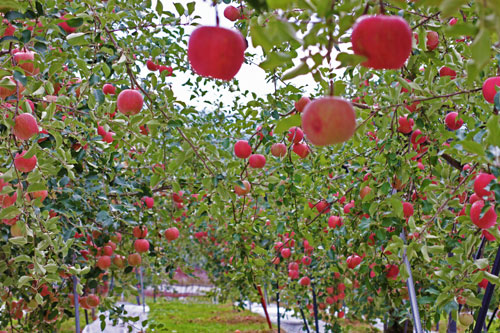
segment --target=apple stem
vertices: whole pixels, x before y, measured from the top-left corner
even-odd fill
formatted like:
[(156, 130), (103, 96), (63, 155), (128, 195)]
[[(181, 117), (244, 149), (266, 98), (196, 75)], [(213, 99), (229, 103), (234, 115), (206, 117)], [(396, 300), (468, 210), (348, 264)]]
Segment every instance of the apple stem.
[(370, 6), (370, 2), (367, 2), (367, 3), (362, 14), (362, 15), (366, 15), (368, 12)]
[(329, 96), (333, 97), (334, 95), (334, 87), (333, 80), (330, 80), (330, 85)]
[(384, 0), (379, 0), (380, 8), (380, 14), (385, 15), (385, 7), (383, 1)]
[(213, 2), (214, 10), (215, 8), (216, 22), (216, 23), (217, 28), (220, 24), (220, 21), (217, 8), (217, 1), (214, 0)]

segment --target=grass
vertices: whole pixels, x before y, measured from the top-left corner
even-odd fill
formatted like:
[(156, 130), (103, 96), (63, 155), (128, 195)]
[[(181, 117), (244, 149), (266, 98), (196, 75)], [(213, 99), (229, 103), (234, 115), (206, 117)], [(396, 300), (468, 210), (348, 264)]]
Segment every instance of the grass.
[(205, 303), (185, 301), (174, 301), (160, 300), (155, 303), (149, 303), (150, 308), (148, 332), (181, 332), (204, 333), (216, 333), (229, 332), (233, 333), (237, 330), (248, 333), (263, 333), (274, 332), (269, 330), (265, 319), (262, 317), (249, 311), (237, 311), (230, 305), (225, 305)]

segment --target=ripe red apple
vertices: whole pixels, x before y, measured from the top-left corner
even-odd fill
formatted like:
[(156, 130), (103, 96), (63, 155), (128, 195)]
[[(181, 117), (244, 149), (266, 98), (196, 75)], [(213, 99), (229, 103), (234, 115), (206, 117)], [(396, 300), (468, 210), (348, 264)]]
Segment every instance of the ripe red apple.
[(352, 46), (355, 54), (364, 56), (368, 59), (362, 63), (363, 66), (378, 69), (398, 69), (402, 67), (410, 55), (412, 47), (412, 32), (410, 27), (404, 19), (398, 16), (387, 16), (383, 15), (365, 16), (360, 17), (353, 26), (353, 31), (351, 37)]
[(294, 105), (296, 110), (300, 113), (304, 110), (305, 106), (311, 101), (309, 97), (302, 96), (298, 101), (296, 101)]
[(210, 77), (223, 80), (231, 80), (238, 72), (244, 60), (244, 52), (246, 48), (246, 41), (239, 32), (220, 27), (216, 27), (202, 26), (193, 31), (188, 42), (188, 59), (195, 72), (200, 75), (206, 77)]
[(91, 294), (87, 296), (87, 305), (88, 303), (89, 307), (94, 308), (98, 306), (100, 302), (98, 295)]
[(490, 206), (490, 207), (481, 218), (481, 212), (485, 204), (484, 200), (478, 200), (472, 204), (470, 211), (470, 217), (472, 222), (479, 228), (483, 229), (487, 229), (491, 227), (496, 224), (497, 216), (495, 210), (494, 205)]
[(293, 152), (297, 154), (299, 157), (304, 158), (308, 156), (310, 151), (310, 150), (307, 144), (303, 143), (295, 143), (292, 148)]
[(285, 156), (287, 152), (287, 148), (285, 144), (281, 143), (276, 143), (271, 146), (271, 154), (276, 157), (281, 157)]
[(240, 17), (240, 11), (235, 7), (231, 5), (229, 6), (227, 6), (224, 10), (224, 17), (231, 21), (235, 21), (239, 19)]
[(63, 20), (63, 22), (59, 23), (58, 26), (59, 26), (68, 34), (74, 33), (76, 30), (76, 28), (69, 26), (67, 22), (64, 22), (69, 19), (64, 16), (63, 16), (59, 18)]
[(143, 226), (135, 226), (133, 229), (133, 236), (137, 238), (144, 238), (147, 236), (148, 232), (148, 231), (147, 227)]
[(148, 69), (148, 70), (153, 71), (155, 71), (159, 69), (159, 66), (156, 64), (151, 60), (147, 60), (146, 65)]
[(103, 138), (104, 141), (108, 143), (112, 143), (114, 141), (113, 136), (116, 133), (110, 132), (106, 132)]
[(110, 236), (110, 240), (115, 243), (120, 243), (122, 238), (122, 237), (121, 233), (117, 232), (116, 233)]
[(427, 34), (426, 45), (428, 50), (431, 51), (435, 49), (439, 44), (439, 36), (437, 32), (433, 31), (428, 31)]
[(341, 227), (342, 225), (342, 219), (338, 216), (330, 216), (328, 220), (328, 226), (333, 229), (337, 227)]
[(280, 252), (282, 257), (285, 259), (289, 258), (291, 255), (291, 250), (288, 248), (282, 248)]
[(109, 256), (105, 255), (100, 257), (99, 258), (96, 265), (102, 270), (105, 271), (111, 266), (111, 259)]
[(15, 117), (15, 124), (13, 130), (13, 132), (17, 139), (22, 140), (27, 140), (39, 133), (38, 125), (36, 119), (29, 113), (23, 113)]
[(463, 119), (457, 119), (458, 115), (458, 113), (456, 112), (451, 112), (446, 115), (445, 120), (446, 126), (451, 130), (457, 130), (461, 128), (464, 122)]
[(46, 198), (48, 195), (48, 191), (46, 190), (40, 190), (42, 191), (37, 191), (29, 193), (29, 195), (27, 195), (28, 199), (28, 201), (34, 200), (38, 198), (40, 198), (40, 202), (43, 202)]
[(166, 229), (164, 233), (165, 237), (169, 242), (175, 240), (179, 237), (179, 231), (176, 227), (172, 227), (167, 229)]
[(312, 260), (310, 257), (306, 256), (304, 256), (301, 261), (302, 261), (302, 264), (306, 266), (309, 266), (311, 264)]
[(40, 71), (39, 67), (35, 67), (34, 56), (34, 52), (28, 51), (21, 51), (14, 54), (13, 58), (16, 64), (24, 70), (26, 75), (31, 76), (38, 74)]
[(137, 266), (141, 264), (142, 260), (142, 259), (139, 253), (134, 253), (129, 255), (127, 260), (128, 260), (129, 265), (133, 266)]
[(483, 84), (482, 90), (483, 96), (488, 103), (494, 103), (494, 98), (496, 94), (500, 91), (500, 76), (496, 77), (492, 77), (487, 79)]
[(396, 280), (398, 275), (399, 275), (399, 268), (397, 265), (391, 264), (387, 264), (386, 267), (386, 271), (387, 269), (386, 275), (387, 279), (389, 279)]
[(408, 202), (404, 202), (402, 203), (403, 207), (403, 213), (405, 218), (409, 218), (409, 217), (413, 216), (414, 212), (414, 209), (412, 204)]
[(137, 252), (139, 253), (143, 253), (149, 251), (149, 241), (145, 239), (136, 239), (134, 243), (134, 247)]
[(412, 134), (410, 140), (412, 144), (416, 145), (424, 143), (427, 139), (427, 137), (423, 135), (422, 134), (421, 130), (417, 129)]
[(359, 265), (361, 263), (362, 259), (361, 257), (355, 254), (350, 256), (346, 259), (346, 260), (348, 268), (353, 269)]
[(408, 134), (411, 133), (414, 125), (414, 120), (410, 118), (408, 120), (408, 115), (403, 116), (399, 117), (398, 122), (399, 124), (398, 131), (404, 134)]
[(240, 140), (235, 143), (234, 148), (234, 152), (237, 157), (244, 159), (248, 158), (252, 153), (252, 149), (248, 142), (244, 140)]
[(310, 284), (310, 278), (306, 276), (302, 277), (299, 281), (300, 285), (305, 286), (311, 285)]
[(115, 95), (116, 91), (116, 87), (114, 85), (110, 84), (107, 83), (106, 85), (105, 83), (102, 90), (105, 95)]
[(456, 78), (457, 72), (448, 67), (444, 66), (440, 68), (439, 73), (440, 77), (449, 76), (453, 79)]
[(237, 195), (243, 196), (249, 193), (251, 189), (251, 185), (248, 181), (244, 180), (241, 182), (243, 182), (244, 188), (241, 187), (237, 185), (234, 186), (234, 190)]
[[(485, 187), (491, 183), (489, 182), (491, 182), (497, 178), (492, 174), (484, 173), (480, 173), (480, 174), (476, 176), (474, 183), (474, 191), (477, 195), (479, 198), (491, 196), (493, 192), (491, 191), (486, 190)], [(472, 196), (471, 199), (472, 201)]]
[(252, 168), (262, 168), (264, 167), (266, 163), (266, 159), (264, 155), (258, 154), (254, 154), (249, 157), (249, 166)]
[(371, 190), (370, 186), (366, 186), (360, 191), (360, 195), (361, 199), (365, 199), (363, 198), (371, 192)]
[(338, 97), (324, 97), (315, 100), (307, 104), (302, 114), (302, 126), (304, 133), (309, 141), (313, 144), (319, 146), (325, 146), (344, 142), (351, 138), (355, 131), (356, 127), (356, 118), (354, 109), (348, 101)]
[(21, 154), (17, 153), (14, 159), (14, 164), (17, 170), (18, 170), (22, 172), (27, 172), (25, 173), (32, 171), (36, 166), (37, 162), (37, 158), (35, 155), (30, 158), (27, 159), (23, 157), (27, 152), (28, 151), (23, 151)]
[(0, 37), (1, 38), (8, 36), (13, 36), (14, 32), (16, 31), (16, 27), (11, 24), (8, 20), (5, 19), (1, 22), (5, 25), (7, 25), (7, 27), (5, 29), (3, 36)]
[(134, 115), (140, 112), (143, 106), (143, 98), (141, 94), (137, 90), (129, 89), (125, 89), (118, 95), (117, 102), (117, 107), (120, 112), (127, 116)]
[(167, 71), (168, 72), (167, 76), (171, 76), (173, 73), (173, 68), (170, 66), (159, 65), (158, 67), (160, 74), (164, 71)]
[(119, 268), (124, 268), (125, 266), (125, 259), (124, 257), (120, 255), (116, 255), (113, 259), (113, 264)]
[(298, 127), (293, 127), (289, 129), (287, 139), (288, 137), (288, 141), (292, 142), (293, 139), (293, 143), (299, 143), (303, 138), (303, 131)]
[(458, 21), (457, 19), (453, 17), (453, 18), (450, 19), (448, 23), (451, 27), (452, 26), (455, 25)]
[(149, 208), (153, 208), (154, 204), (154, 198), (150, 197), (144, 197), (143, 199), (148, 209)]
[(102, 251), (103, 255), (107, 256), (111, 256), (116, 248), (116, 246), (113, 242), (109, 242), (108, 245), (103, 246)]

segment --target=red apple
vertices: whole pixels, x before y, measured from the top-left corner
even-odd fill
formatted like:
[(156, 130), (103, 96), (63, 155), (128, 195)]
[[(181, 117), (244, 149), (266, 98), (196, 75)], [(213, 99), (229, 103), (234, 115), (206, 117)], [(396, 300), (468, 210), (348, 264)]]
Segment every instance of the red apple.
[(453, 79), (456, 78), (457, 72), (448, 67), (444, 66), (439, 70), (439, 75), (442, 77), (446, 76), (450, 76), (452, 80)]
[(337, 227), (343, 226), (342, 225), (342, 219), (340, 217), (336, 216), (330, 216), (328, 220), (328, 226), (333, 229)]
[(299, 157), (304, 158), (308, 156), (310, 151), (308, 145), (304, 143), (295, 143), (292, 148), (293, 152), (297, 154)]
[(291, 255), (291, 250), (288, 248), (282, 248), (280, 252), (282, 257), (285, 259), (289, 258)]
[(22, 113), (15, 118), (15, 124), (13, 130), (13, 132), (17, 139), (22, 140), (27, 140), (39, 133), (38, 125), (36, 119), (29, 113)]
[(135, 226), (133, 229), (133, 236), (137, 238), (144, 238), (147, 236), (148, 232), (148, 231), (147, 227), (143, 226)]
[(305, 276), (301, 278), (299, 282), (301, 284), (299, 285), (306, 286), (310, 285), (310, 278), (306, 276)]
[(276, 143), (271, 146), (271, 154), (276, 157), (281, 157), (285, 156), (287, 152), (287, 148), (285, 144), (281, 143)]
[(266, 157), (260, 154), (254, 154), (249, 157), (249, 166), (252, 168), (262, 168), (264, 167), (266, 163)]
[(296, 110), (300, 113), (304, 110), (305, 106), (311, 101), (309, 97), (302, 96), (294, 105)]
[(117, 102), (117, 107), (120, 112), (127, 116), (134, 115), (140, 112), (143, 106), (143, 98), (141, 94), (137, 90), (129, 89), (125, 89), (118, 95)]
[(378, 69), (398, 69), (402, 67), (410, 55), (412, 47), (412, 32), (410, 27), (404, 19), (398, 16), (388, 16), (384, 15), (366, 16), (360, 17), (355, 23), (351, 37), (352, 46), (355, 54), (364, 56), (368, 59), (362, 63), (363, 66)]
[(35, 67), (34, 56), (34, 52), (28, 51), (21, 51), (14, 54), (13, 58), (16, 64), (23, 69), (26, 75), (31, 76), (38, 74), (41, 70), (37, 67)]
[(154, 198), (150, 197), (145, 197), (143, 198), (145, 203), (148, 209), (149, 208), (153, 208), (154, 204)]
[(361, 199), (365, 199), (363, 198), (371, 192), (371, 190), (370, 186), (366, 186), (360, 191), (360, 195)]
[[(0, 86), (0, 99), (5, 99), (10, 96), (16, 93), (17, 88), (16, 87), (17, 85), (19, 92), (19, 96), (24, 90), (24, 86), (12, 77), (11, 76), (7, 77), (6, 78), (15, 86), (11, 88), (5, 87)], [(5, 78), (0, 79), (4, 81)]]
[(99, 297), (96, 295), (92, 294), (87, 296), (87, 303), (89, 307), (94, 308), (98, 306), (100, 302)]
[(234, 190), (237, 195), (243, 196), (249, 193), (251, 189), (251, 185), (248, 181), (244, 180), (241, 182), (243, 182), (244, 188), (241, 187), (237, 185), (234, 186)]
[(344, 142), (351, 138), (355, 131), (356, 127), (356, 118), (354, 109), (348, 101), (338, 97), (324, 97), (315, 100), (307, 104), (302, 114), (302, 126), (304, 133), (309, 141), (313, 144), (319, 146), (325, 146)]
[(402, 203), (403, 207), (403, 213), (405, 218), (409, 218), (409, 217), (413, 216), (414, 212), (414, 209), (412, 204), (408, 202), (404, 202)]
[[(116, 255), (113, 259), (113, 264), (119, 268), (124, 268), (125, 266), (125, 259), (124, 257), (120, 255)], [(140, 259), (140, 256), (139, 257)]]
[(176, 227), (172, 227), (167, 229), (166, 229), (164, 233), (165, 237), (169, 242), (175, 240), (179, 237), (179, 231)]
[(483, 84), (482, 90), (483, 96), (488, 103), (494, 103), (494, 98), (496, 94), (500, 91), (500, 76), (496, 77), (492, 77), (487, 79)]
[(40, 190), (42, 191), (37, 191), (29, 193), (29, 197), (28, 195), (29, 200), (28, 201), (34, 200), (38, 198), (40, 198), (40, 202), (43, 202), (46, 198), (48, 195), (48, 191), (46, 190)]
[(437, 32), (433, 31), (428, 31), (427, 34), (426, 45), (428, 50), (431, 51), (435, 49), (439, 44), (439, 36)]
[(21, 154), (17, 153), (14, 159), (14, 164), (17, 170), (21, 171), (22, 172), (29, 172), (33, 170), (36, 166), (37, 162), (37, 158), (35, 155), (30, 158), (27, 159), (23, 157), (27, 152), (28, 151), (23, 151)]
[(244, 52), (246, 48), (246, 41), (239, 32), (220, 27), (216, 27), (202, 26), (193, 31), (188, 42), (188, 59), (195, 72), (200, 75), (206, 77), (210, 77), (223, 80), (231, 80), (238, 72), (244, 60)]
[(423, 133), (418, 129), (412, 133), (410, 140), (412, 144), (416, 145), (424, 143), (427, 139), (427, 137), (421, 134)]
[(411, 133), (414, 125), (414, 120), (410, 118), (408, 120), (408, 116), (406, 115), (404, 116), (399, 117), (398, 122), (399, 124), (398, 131), (404, 134), (408, 134)]
[(96, 265), (102, 270), (105, 271), (111, 266), (111, 259), (109, 256), (105, 255), (100, 257), (99, 258)]
[(252, 149), (248, 142), (244, 140), (240, 140), (235, 143), (234, 148), (234, 152), (237, 157), (244, 159), (248, 158), (251, 154), (252, 153)]
[(492, 174), (484, 173), (480, 173), (480, 174), (476, 176), (474, 183), (474, 191), (477, 195), (480, 198), (484, 197), (488, 197), (492, 195), (492, 191), (489, 191), (484, 188), (494, 180), (496, 180), (496, 177)]
[(146, 252), (149, 251), (149, 241), (145, 239), (136, 239), (134, 243), (134, 247), (137, 252), (140, 253)]
[(361, 257), (355, 254), (350, 256), (349, 256), (346, 260), (348, 267), (348, 268), (353, 269), (359, 265), (361, 263), (362, 259)]
[(159, 66), (156, 64), (151, 60), (147, 60), (146, 64), (147, 68), (151, 71), (155, 71), (159, 69)]
[(63, 16), (59, 18), (63, 20), (63, 22), (59, 23), (58, 26), (59, 26), (68, 34), (74, 33), (76, 30), (76, 28), (69, 26), (65, 21), (69, 19), (64, 16)]
[(231, 21), (235, 21), (239, 19), (240, 17), (240, 11), (235, 7), (231, 5), (229, 6), (227, 6), (224, 10), (224, 17)]
[(483, 229), (487, 229), (491, 227), (496, 224), (497, 216), (495, 210), (494, 205), (490, 206), (490, 207), (481, 218), (481, 212), (485, 204), (483, 200), (478, 200), (472, 204), (470, 211), (470, 217), (472, 222), (479, 228)]
[(293, 139), (293, 143), (298, 143), (302, 140), (304, 135), (303, 134), (302, 130), (298, 127), (293, 127), (289, 129), (287, 139), (288, 137), (288, 141), (292, 142)]
[(461, 128), (464, 122), (463, 119), (457, 119), (458, 115), (458, 113), (456, 112), (451, 112), (446, 115), (445, 120), (446, 126), (451, 130), (457, 130)]
[(173, 68), (170, 66), (159, 65), (158, 67), (160, 74), (164, 71), (167, 71), (168, 72), (167, 76), (171, 76), (173, 73)]
[(102, 90), (104, 94), (109, 95), (115, 95), (116, 91), (116, 87), (111, 84), (104, 84), (103, 88)]
[(391, 264), (387, 264), (386, 267), (387, 272), (386, 273), (386, 277), (389, 279), (396, 280), (398, 275), (399, 275), (399, 268), (397, 265)]
[(304, 256), (301, 261), (302, 261), (302, 264), (306, 266), (309, 266), (311, 264), (312, 260), (310, 257), (306, 256)]

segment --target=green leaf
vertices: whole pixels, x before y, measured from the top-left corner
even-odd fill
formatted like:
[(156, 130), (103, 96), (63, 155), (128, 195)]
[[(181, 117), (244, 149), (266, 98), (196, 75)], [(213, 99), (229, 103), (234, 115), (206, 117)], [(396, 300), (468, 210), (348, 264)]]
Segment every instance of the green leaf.
[(45, 184), (43, 183), (37, 183), (33, 184), (30, 184), (28, 187), (27, 192), (29, 193), (39, 191), (46, 190), (47, 188)]
[(174, 3), (174, 5), (180, 17), (181, 16), (184, 14), (185, 10), (185, 8), (181, 5), (183, 4), (178, 3)]
[(14, 218), (20, 214), (21, 212), (15, 205), (8, 207), (1, 210), (0, 213), (0, 219), (10, 219)]
[(26, 238), (24, 236), (21, 236), (17, 237), (9, 238), (9, 242), (16, 245), (25, 245), (27, 242)]
[(69, 44), (74, 46), (79, 45), (87, 45), (88, 43), (89, 42), (85, 40), (85, 36), (86, 34), (82, 32), (77, 32), (79, 33), (73, 33), (69, 34), (66, 38)]
[(277, 52), (272, 52), (267, 55), (267, 56), (266, 60), (262, 62), (259, 66), (265, 70), (272, 70), (292, 60), (294, 58), (289, 53)]
[(489, 31), (483, 28), (478, 34), (471, 45), (472, 57), (476, 65), (479, 69), (483, 68), (490, 59), (491, 51), (491, 40)]
[(301, 118), (299, 114), (297, 114), (281, 119), (278, 121), (274, 130), (274, 133), (279, 134), (280, 134), (286, 131), (290, 128), (296, 126), (300, 126), (301, 124)]
[(282, 79), (283, 81), (292, 79), (298, 76), (306, 74), (310, 71), (309, 67), (306, 62), (301, 62), (301, 63), (295, 67), (287, 71), (283, 74)]
[(441, 16), (444, 17), (448, 17), (454, 14), (461, 6), (466, 4), (468, 2), (465, 0), (444, 0), (441, 4), (439, 8), (441, 12)]
[(479, 155), (479, 156), (483, 156), (486, 154), (482, 145), (476, 142), (472, 141), (463, 141), (460, 143), (464, 149), (468, 152)]

